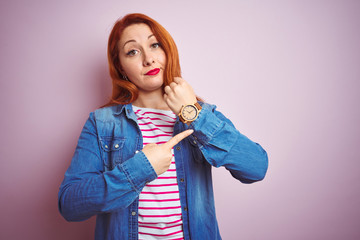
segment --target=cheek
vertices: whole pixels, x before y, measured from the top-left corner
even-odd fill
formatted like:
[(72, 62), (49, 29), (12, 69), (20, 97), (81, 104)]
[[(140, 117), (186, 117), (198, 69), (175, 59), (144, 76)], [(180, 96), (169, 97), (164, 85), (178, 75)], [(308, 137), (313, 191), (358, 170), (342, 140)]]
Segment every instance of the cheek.
[(158, 60), (161, 64), (165, 66), (166, 62), (166, 55), (164, 51), (162, 51), (162, 52), (159, 56)]
[(138, 68), (139, 70), (138, 64), (136, 62), (132, 61), (128, 61), (124, 60), (126, 61), (122, 61), (122, 68), (124, 72), (128, 75), (132, 75), (139, 71)]

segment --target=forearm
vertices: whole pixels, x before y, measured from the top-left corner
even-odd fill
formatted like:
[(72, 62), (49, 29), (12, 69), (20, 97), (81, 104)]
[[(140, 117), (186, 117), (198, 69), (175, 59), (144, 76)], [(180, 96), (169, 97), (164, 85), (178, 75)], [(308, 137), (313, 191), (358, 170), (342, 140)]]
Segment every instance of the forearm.
[(117, 166), (111, 171), (100, 173), (84, 173), (85, 177), (81, 179), (77, 179), (83, 174), (65, 174), (65, 178), (59, 193), (59, 209), (64, 218), (70, 221), (79, 221), (84, 220), (96, 214), (113, 211), (120, 208), (125, 208), (136, 199), (144, 186), (146, 182), (153, 181), (157, 176), (150, 164), (143, 153), (141, 151), (132, 158)]
[(199, 148), (206, 160), (212, 165), (216, 167), (224, 166), (225, 168), (229, 170), (234, 177), (245, 183), (249, 183), (262, 180), (267, 172), (268, 162), (267, 154), (263, 148), (258, 144), (252, 141), (238, 131), (228, 119), (224, 117), (221, 113), (216, 111), (212, 105), (204, 104), (203, 109), (200, 113), (198, 118), (189, 126), (195, 130), (195, 131), (191, 137), (191, 143)]

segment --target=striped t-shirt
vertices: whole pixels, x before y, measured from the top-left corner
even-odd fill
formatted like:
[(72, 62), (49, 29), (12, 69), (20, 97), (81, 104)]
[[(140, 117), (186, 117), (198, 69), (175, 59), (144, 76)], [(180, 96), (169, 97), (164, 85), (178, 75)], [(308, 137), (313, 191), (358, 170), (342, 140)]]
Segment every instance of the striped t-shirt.
[[(173, 155), (169, 169), (164, 173), (158, 176), (158, 178), (146, 184), (139, 196), (138, 223), (139, 221), (139, 239), (155, 239), (180, 240), (184, 239), (183, 237), (182, 218), (179, 191), (177, 180), (174, 154), (172, 149)], [(137, 117), (138, 123), (143, 136), (143, 145), (151, 143), (162, 144), (171, 139), (173, 134), (173, 129), (176, 119), (176, 115), (171, 111), (137, 107), (133, 105), (133, 109)]]

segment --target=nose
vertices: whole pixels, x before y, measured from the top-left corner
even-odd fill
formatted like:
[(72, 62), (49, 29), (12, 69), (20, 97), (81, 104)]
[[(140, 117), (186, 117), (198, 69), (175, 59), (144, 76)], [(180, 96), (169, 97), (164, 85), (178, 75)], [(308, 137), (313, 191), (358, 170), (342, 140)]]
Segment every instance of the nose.
[(155, 61), (154, 62), (154, 57), (152, 53), (148, 51), (144, 51), (143, 54), (144, 52), (143, 57), (143, 65), (146, 66), (151, 66)]

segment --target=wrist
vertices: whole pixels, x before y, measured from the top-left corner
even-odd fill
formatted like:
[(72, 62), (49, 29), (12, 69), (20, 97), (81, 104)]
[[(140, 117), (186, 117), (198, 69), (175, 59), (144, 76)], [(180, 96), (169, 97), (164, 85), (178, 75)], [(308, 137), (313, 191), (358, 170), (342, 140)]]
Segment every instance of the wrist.
[(202, 108), (200, 104), (197, 102), (193, 103), (195, 104), (190, 104), (184, 105), (182, 106), (179, 113), (178, 114), (180, 121), (182, 121), (184, 123), (189, 124), (197, 119), (198, 116)]

